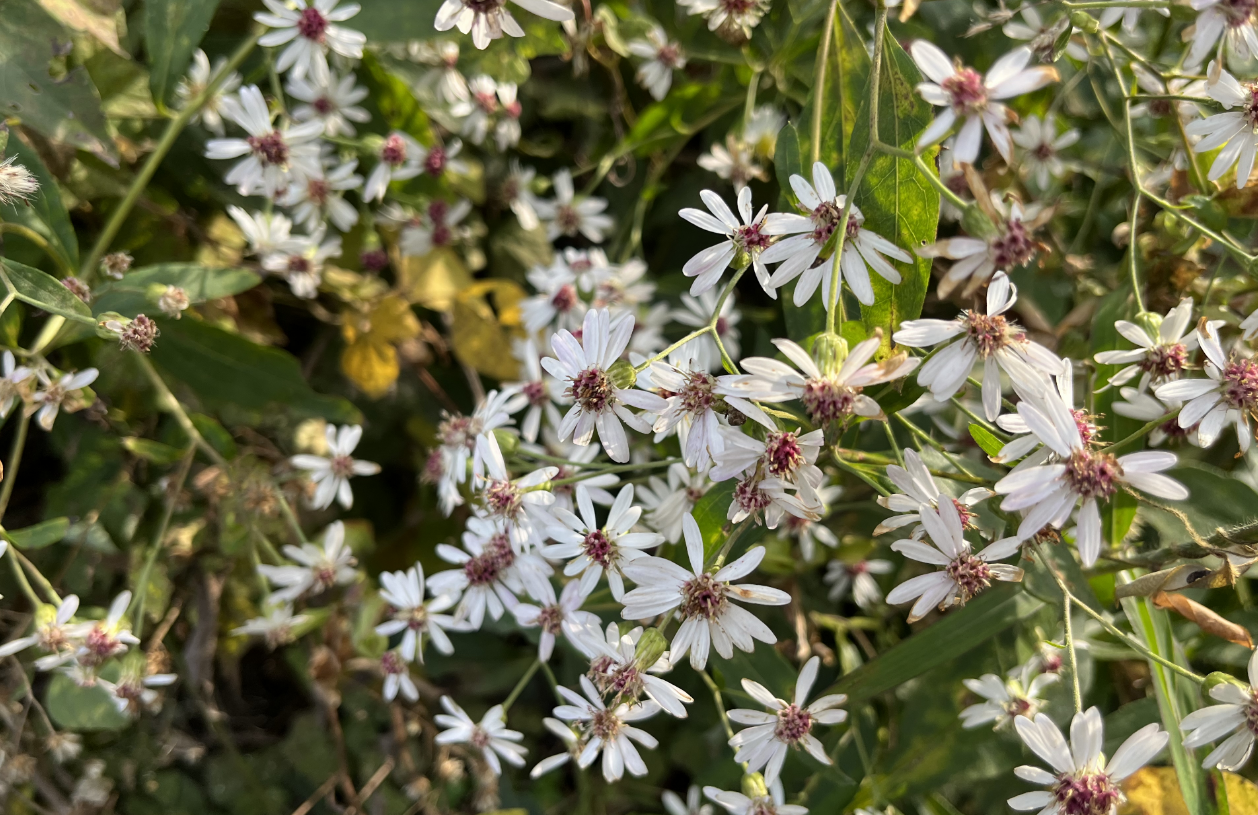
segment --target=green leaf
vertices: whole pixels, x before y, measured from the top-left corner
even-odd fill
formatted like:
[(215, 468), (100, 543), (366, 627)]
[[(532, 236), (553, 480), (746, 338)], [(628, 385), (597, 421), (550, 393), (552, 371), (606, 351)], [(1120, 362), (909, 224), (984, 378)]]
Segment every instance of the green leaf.
[(152, 440), (136, 437), (127, 437), (122, 439), (122, 446), (138, 458), (160, 465), (170, 465), (180, 460), (184, 456), (184, 451), (176, 447)]
[(356, 423), (360, 418), (358, 410), (346, 400), (322, 395), (313, 391), (302, 375), (297, 359), (282, 350), (261, 345), (198, 320), (187, 318), (178, 321), (158, 320), (161, 333), (150, 357), (168, 378), (186, 385), (208, 405), (219, 407), (231, 405), (250, 411), (283, 408), (300, 417), (321, 417), (335, 422)]
[(722, 98), (722, 85), (716, 82), (689, 84), (672, 90), (665, 99), (651, 104), (644, 109), (616, 152), (627, 152), (631, 150), (642, 155), (661, 148), (667, 143), (679, 138), (688, 139), (696, 131), (695, 122), (707, 120), (736, 106), (740, 99), (729, 96)]
[(0, 16), (0, 118), (14, 118), (53, 141), (67, 144), (92, 153), (113, 166), (117, 164), (112, 140), (108, 134), (100, 98), (85, 69), (79, 66), (57, 79), (50, 72), (50, 65), (61, 58), (57, 50), (70, 42), (69, 33), (51, 16), (31, 0), (5, 0)]
[(46, 273), (5, 258), (0, 263), (0, 279), (9, 295), (38, 309), (86, 324), (95, 324), (88, 306), (65, 287), (60, 281)]
[(140, 268), (126, 274), (123, 279), (107, 283), (96, 290), (92, 306), (96, 314), (113, 310), (131, 318), (140, 313), (153, 313), (156, 307), (155, 299), (149, 291), (153, 286), (177, 286), (185, 290), (191, 304), (200, 303), (234, 295), (252, 288), (260, 282), (260, 276), (247, 269), (209, 267), (194, 263), (165, 263)]
[[(694, 506), (692, 514), (698, 525), (704, 542), (705, 560), (710, 560), (720, 549), (736, 525), (727, 520), (728, 511), (732, 502), (737, 480), (728, 480), (714, 485)], [(763, 525), (752, 523), (740, 536), (736, 543), (735, 551), (728, 553), (727, 562), (763, 537), (766, 531)], [(679, 542), (679, 553), (673, 558), (689, 568), (684, 542)]]
[[(894, 285), (870, 270), (875, 302), (870, 306), (861, 306), (862, 319), (871, 334), (878, 327), (884, 331), (884, 347), (889, 347), (891, 335), (903, 321), (919, 318), (929, 283), (931, 260), (915, 256), (914, 249), (935, 239), (940, 207), (940, 194), (920, 175), (913, 162), (877, 152), (872, 157), (854, 202), (865, 215), (864, 227), (889, 240), (914, 257), (909, 263), (892, 262), (902, 275), (902, 282)], [(931, 109), (914, 89), (923, 79), (914, 63), (889, 32), (885, 36), (879, 92), (878, 132), (881, 142), (912, 151), (918, 136), (932, 121)], [(865, 101), (856, 120), (847, 157), (847, 174), (852, 178), (870, 142), (869, 107)], [(938, 148), (932, 148), (922, 155), (930, 166)]]
[(1004, 446), (1004, 443), (989, 431), (980, 425), (971, 423), (968, 428), (971, 436), (978, 446), (989, 456), (996, 456)]
[[(839, 190), (845, 190), (851, 171), (845, 149), (851, 139), (862, 102), (867, 96), (867, 85), (871, 66), (869, 55), (860, 36), (845, 12), (836, 13), (824, 85), (820, 102), (822, 112), (818, 159), (833, 171)], [(809, 99), (800, 116), (800, 167), (811, 166), (813, 153), (812, 134), (814, 112), (818, 103), (816, 87), (811, 87)], [(794, 168), (793, 173), (810, 176)], [(783, 191), (791, 189), (786, 184), (782, 184)]]
[(847, 693), (849, 708), (891, 689), (986, 642), (997, 634), (1041, 609), (1043, 603), (1023, 590), (1020, 586), (1005, 584), (992, 588), (961, 608), (950, 612), (941, 620), (890, 649), (841, 679), (825, 693)]
[(11, 138), (5, 155), (16, 157), (17, 163), (23, 165), (38, 181), (40, 186), (39, 193), (26, 205), (11, 204), (0, 208), (0, 216), (5, 221), (23, 224), (45, 238), (52, 250), (58, 256), (60, 267), (74, 269), (78, 267), (79, 259), (77, 238), (55, 178), (42, 161), (38, 153), (29, 147), (20, 138)]
[(109, 692), (104, 686), (80, 687), (70, 677), (56, 672), (50, 680), (45, 700), (46, 709), (53, 721), (67, 731), (114, 731), (123, 729), (130, 723), (129, 719), (115, 707)]
[(192, 413), (189, 417), (195, 427), (208, 444), (229, 460), (235, 458), (238, 452), (236, 443), (229, 432), (216, 420), (206, 415), (198, 413)]
[(150, 72), (149, 82), (154, 101), (163, 105), (171, 98), (178, 81), (186, 72), (193, 54), (204, 36), (219, 4), (219, 0), (146, 0), (144, 7), (145, 40)]
[(18, 530), (9, 530), (5, 532), (7, 539), (18, 548), (25, 550), (40, 549), (61, 541), (66, 537), (70, 528), (70, 521), (66, 516), (52, 519)]

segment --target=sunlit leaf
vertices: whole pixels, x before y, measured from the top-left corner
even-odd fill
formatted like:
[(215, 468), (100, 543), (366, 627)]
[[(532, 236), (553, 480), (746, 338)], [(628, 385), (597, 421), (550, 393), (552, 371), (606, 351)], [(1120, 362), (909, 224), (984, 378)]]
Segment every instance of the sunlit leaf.
[(219, 4), (219, 0), (148, 0), (144, 5), (145, 41), (150, 72), (150, 83), (153, 99), (161, 105), (170, 100), (178, 81), (186, 72), (194, 52), (204, 36)]

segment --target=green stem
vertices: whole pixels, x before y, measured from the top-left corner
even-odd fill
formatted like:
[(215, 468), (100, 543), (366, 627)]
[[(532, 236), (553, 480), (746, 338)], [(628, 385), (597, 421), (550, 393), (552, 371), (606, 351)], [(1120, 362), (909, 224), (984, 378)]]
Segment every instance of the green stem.
[(522, 692), (527, 683), (539, 669), (542, 665), (540, 658), (535, 660), (517, 683), (507, 698), (502, 704), (504, 719), (507, 712)]
[[(915, 154), (911, 157), (916, 167), (939, 192), (945, 198), (957, 208), (963, 211), (971, 205), (946, 186), (934, 170), (927, 165), (920, 155)], [(886, 152), (891, 152), (885, 147), (880, 147)]]
[(24, 556), (16, 547), (10, 545), (8, 550), (26, 570), (44, 592), (54, 605), (60, 605), (61, 597), (55, 590), (50, 582), (29, 559)]
[(132, 627), (136, 638), (141, 637), (144, 623), (144, 613), (148, 591), (149, 578), (155, 562), (163, 547), (163, 542), (179, 497), (188, 476), (197, 448), (194, 442), (185, 453), (175, 479), (170, 485), (162, 517), (154, 535), (137, 584), (137, 596)]
[(820, 156), (820, 146), (826, 82), (833, 29), (835, 22), (838, 4), (838, 0), (831, 0), (828, 10), (814, 69), (813, 96), (813, 106), (811, 128), (810, 165), (818, 161)]
[(725, 560), (737, 539), (742, 535), (751, 522), (751, 518), (746, 518), (729, 533), (721, 549), (717, 555), (711, 567), (712, 570), (719, 570), (724, 564)]
[(1111, 623), (1101, 614), (1067, 591), (1067, 595), (1075, 605), (1099, 623), (1108, 632), (1139, 653), (1146, 658), (1178, 674), (1199, 684), (1205, 681), (1203, 677), (1153, 652), (1133, 637), (1123, 632)]
[(32, 605), (32, 609), (38, 609), (42, 602), (38, 596), (34, 591), (17, 556), (17, 551), (15, 546), (10, 543), (7, 550), (10, 555), (9, 560), (20, 587)]
[(1111, 454), (1118, 450), (1122, 449), (1143, 437), (1153, 430), (1159, 427), (1178, 416), (1182, 408), (1178, 408), (1164, 416), (1149, 422), (1135, 432), (1105, 449), (1106, 452)]
[(1040, 556), (1041, 561), (1047, 568), (1062, 593), (1064, 628), (1072, 681), (1072, 693), (1076, 713), (1082, 712), (1082, 701), (1077, 656), (1073, 634), (1071, 603), (1072, 596), (1062, 577), (1058, 571), (1049, 561), (1041, 547), (1037, 545), (1036, 549)]
[(613, 466), (578, 474), (573, 476), (548, 482), (550, 487), (559, 486), (575, 483), (607, 473), (629, 472), (670, 466), (681, 459), (669, 459), (661, 461), (638, 464), (626, 464)]
[(5, 468), (3, 474), (3, 483), (0, 487), (0, 519), (2, 521), (11, 498), (28, 434), (30, 415), (24, 411), (21, 411), (12, 445), (8, 464)]
[(728, 739), (734, 738), (734, 732), (726, 711), (721, 692), (719, 688), (706, 670), (702, 670), (698, 672), (711, 693), (720, 718)]
[(177, 399), (169, 389), (146, 355), (137, 354), (136, 358), (140, 361), (140, 365), (158, 393), (159, 407), (173, 415), (180, 426), (192, 441), (219, 467), (227, 467), (227, 460), (203, 438)]

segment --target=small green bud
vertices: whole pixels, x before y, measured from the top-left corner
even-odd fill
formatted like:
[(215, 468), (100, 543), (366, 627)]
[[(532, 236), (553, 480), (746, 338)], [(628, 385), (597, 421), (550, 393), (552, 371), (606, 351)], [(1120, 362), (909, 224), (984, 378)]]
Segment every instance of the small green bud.
[(1214, 688), (1226, 684), (1232, 684), (1249, 691), (1249, 686), (1245, 683), (1226, 673), (1217, 671), (1211, 673), (1206, 676), (1201, 687), (1203, 694), (1209, 696)]
[(752, 799), (768, 797), (769, 793), (762, 774), (758, 772), (744, 775), (741, 782), (741, 789), (744, 795)]
[(997, 229), (987, 214), (975, 204), (965, 206), (961, 220), (963, 229), (970, 235), (977, 238), (986, 239), (997, 236)]
[(824, 374), (833, 374), (837, 372), (849, 354), (849, 347), (847, 341), (839, 335), (823, 333), (817, 336), (814, 342), (812, 353), (814, 359)]
[(1075, 10), (1070, 15), (1070, 21), (1073, 26), (1084, 32), (1094, 34), (1100, 31), (1100, 22), (1090, 14), (1082, 10)]
[(1163, 319), (1162, 315), (1155, 313), (1146, 311), (1137, 315), (1134, 322), (1146, 331), (1150, 336), (1157, 337), (1159, 333)]
[(494, 429), (493, 434), (504, 457), (513, 455), (519, 449), (519, 438), (516, 434), (504, 429)]
[(96, 331), (97, 336), (103, 339), (116, 341), (121, 333), (132, 320), (116, 312), (104, 312), (97, 316)]
[(607, 373), (610, 380), (616, 387), (623, 390), (631, 388), (635, 385), (637, 372), (631, 362), (622, 359), (617, 361), (608, 369)]
[(662, 655), (668, 648), (669, 644), (667, 640), (658, 628), (653, 627), (645, 630), (638, 641), (635, 651), (635, 662), (643, 670), (649, 669), (656, 664)]

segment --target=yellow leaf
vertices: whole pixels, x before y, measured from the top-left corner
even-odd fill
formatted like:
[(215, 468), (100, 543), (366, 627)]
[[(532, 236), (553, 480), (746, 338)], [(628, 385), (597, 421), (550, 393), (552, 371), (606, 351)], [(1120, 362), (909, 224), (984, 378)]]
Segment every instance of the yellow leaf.
[(400, 370), (396, 352), (393, 346), (386, 342), (373, 339), (370, 335), (365, 335), (357, 341), (346, 347), (342, 354), (341, 365), (344, 372), (356, 386), (371, 398), (378, 398), (384, 395), (398, 378)]
[(461, 292), (454, 301), (450, 334), (451, 346), (458, 359), (481, 373), (499, 380), (512, 380), (518, 377), (518, 362), (511, 352), (512, 340), (525, 337), (521, 322), (520, 303), (525, 296), (524, 290), (513, 281), (497, 279), (476, 282)]
[(116, 53), (124, 57), (130, 56), (121, 48), (118, 35), (117, 14), (104, 13), (95, 9), (87, 8), (76, 0), (39, 0), (40, 5), (52, 16), (66, 26), (74, 30), (88, 33)]
[(399, 289), (409, 302), (418, 304), (431, 310), (443, 312), (449, 311), (454, 304), (455, 297), (473, 283), (471, 274), (458, 254), (449, 248), (439, 248), (422, 257), (395, 255), (394, 266), (398, 271)]
[[(1144, 767), (1123, 783), (1123, 790), (1128, 800), (1119, 809), (1119, 815), (1188, 815), (1174, 768), (1170, 767)], [(1222, 773), (1227, 796), (1230, 815), (1258, 815), (1258, 787), (1252, 782), (1233, 773)]]

